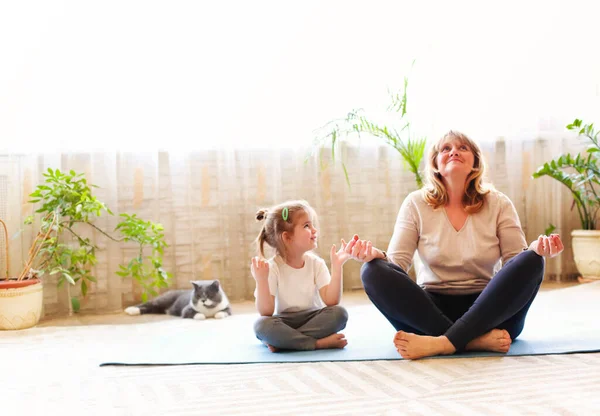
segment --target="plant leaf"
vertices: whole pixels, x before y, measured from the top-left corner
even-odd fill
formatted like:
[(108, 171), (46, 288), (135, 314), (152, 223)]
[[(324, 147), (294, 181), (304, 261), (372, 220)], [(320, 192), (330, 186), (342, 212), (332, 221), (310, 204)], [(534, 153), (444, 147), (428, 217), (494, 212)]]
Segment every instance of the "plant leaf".
[(80, 303), (79, 299), (75, 297), (72, 297), (71, 299), (71, 303), (73, 311), (76, 313), (80, 311), (81, 304)]
[(72, 276), (68, 273), (64, 271), (63, 272), (62, 274), (68, 282), (73, 285), (75, 285), (75, 281)]

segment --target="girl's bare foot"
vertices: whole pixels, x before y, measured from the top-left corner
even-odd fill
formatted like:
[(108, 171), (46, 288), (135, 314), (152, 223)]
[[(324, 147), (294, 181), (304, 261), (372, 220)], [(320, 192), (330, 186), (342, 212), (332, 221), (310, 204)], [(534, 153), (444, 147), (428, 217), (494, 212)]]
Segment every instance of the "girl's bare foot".
[(430, 336), (423, 336), (403, 331), (398, 331), (394, 338), (394, 344), (397, 350), (404, 359), (415, 359), (437, 355), (448, 355), (453, 354), (456, 350), (455, 348), (445, 335), (436, 337)]
[(269, 350), (274, 353), (279, 352), (279, 349), (269, 344), (266, 344)]
[(348, 343), (346, 339), (344, 334), (340, 334), (336, 333), (316, 341), (315, 349), (321, 349), (344, 348)]
[(274, 352), (279, 352), (279, 348), (273, 346), (261, 340), (261, 341), (271, 352), (276, 353)]
[(506, 353), (508, 352), (512, 342), (510, 335), (505, 329), (494, 329), (466, 344), (466, 350), (489, 351)]

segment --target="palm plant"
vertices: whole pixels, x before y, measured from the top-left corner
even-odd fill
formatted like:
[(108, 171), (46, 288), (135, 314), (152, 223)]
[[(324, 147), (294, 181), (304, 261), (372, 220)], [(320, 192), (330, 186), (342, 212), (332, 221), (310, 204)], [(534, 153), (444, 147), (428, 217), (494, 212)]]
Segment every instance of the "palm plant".
[[(424, 155), (427, 139), (423, 137), (411, 137), (410, 132), (410, 123), (407, 119), (407, 92), (408, 80), (405, 76), (403, 90), (396, 93), (391, 93), (391, 103), (387, 108), (395, 117), (398, 128), (377, 123), (366, 115), (363, 109), (356, 109), (349, 112), (345, 118), (332, 120), (317, 130), (317, 137), (314, 145), (320, 150), (330, 145), (332, 161), (335, 162), (336, 145), (341, 140), (354, 135), (360, 138), (364, 135), (379, 139), (397, 151), (400, 155), (406, 168), (414, 174), (417, 187), (421, 188), (423, 184), (423, 177), (420, 168), (421, 161)], [(342, 159), (341, 163), (347, 183), (351, 184), (345, 163)]]
[(577, 210), (583, 230), (595, 230), (598, 225), (598, 214), (600, 207), (600, 159), (595, 155), (600, 152), (599, 139), (600, 131), (595, 131), (593, 124), (583, 124), (582, 120), (576, 119), (565, 127), (570, 130), (578, 131), (579, 135), (588, 138), (592, 143), (586, 151), (587, 155), (578, 154), (574, 156), (568, 153), (544, 164), (533, 174), (534, 178), (549, 176), (565, 185), (570, 191), (573, 197), (573, 205)]

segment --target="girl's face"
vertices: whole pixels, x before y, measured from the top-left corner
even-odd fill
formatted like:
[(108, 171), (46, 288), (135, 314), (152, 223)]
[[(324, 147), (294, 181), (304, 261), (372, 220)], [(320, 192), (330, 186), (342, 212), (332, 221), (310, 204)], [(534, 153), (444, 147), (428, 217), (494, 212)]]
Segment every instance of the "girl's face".
[(464, 143), (457, 139), (450, 139), (441, 144), (436, 160), (438, 170), (443, 178), (448, 178), (455, 175), (464, 176), (465, 179), (473, 169), (475, 156), (467, 143)]
[(317, 248), (317, 231), (312, 221), (312, 218), (305, 212), (300, 212), (295, 215), (293, 233), (290, 238), (290, 248), (295, 252), (302, 254), (313, 249)]

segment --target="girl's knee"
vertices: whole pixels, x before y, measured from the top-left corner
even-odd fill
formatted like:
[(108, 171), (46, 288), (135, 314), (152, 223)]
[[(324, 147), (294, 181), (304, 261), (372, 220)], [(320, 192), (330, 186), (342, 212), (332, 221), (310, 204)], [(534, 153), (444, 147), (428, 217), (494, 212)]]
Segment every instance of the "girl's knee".
[(331, 307), (333, 318), (337, 323), (345, 325), (347, 323), (348, 319), (348, 314), (347, 310), (343, 307), (339, 305), (336, 305)]
[(326, 331), (331, 331), (331, 333), (335, 333), (345, 328), (348, 320), (348, 314), (347, 310), (343, 307), (339, 305), (327, 307), (321, 312), (326, 315), (327, 322), (323, 324), (322, 329)]
[(256, 335), (265, 334), (269, 333), (270, 331), (276, 323), (279, 318), (271, 316), (261, 316), (254, 324), (254, 331)]

